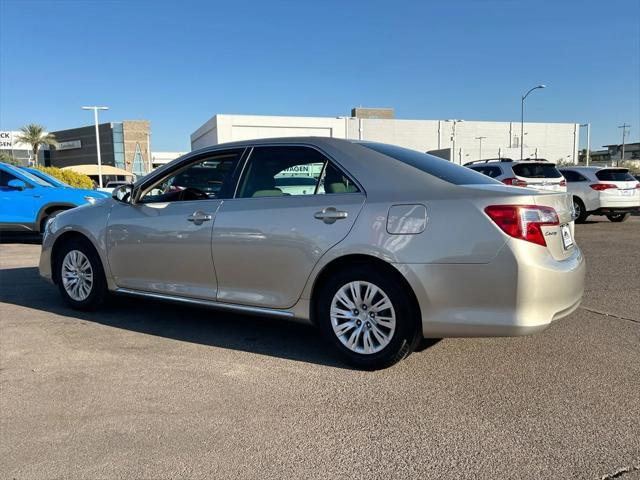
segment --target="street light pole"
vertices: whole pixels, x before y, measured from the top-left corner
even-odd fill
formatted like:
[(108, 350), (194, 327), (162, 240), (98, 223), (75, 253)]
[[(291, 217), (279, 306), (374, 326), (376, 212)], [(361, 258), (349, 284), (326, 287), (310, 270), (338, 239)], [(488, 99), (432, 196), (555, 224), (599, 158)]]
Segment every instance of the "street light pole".
[(630, 127), (631, 126), (625, 123), (621, 126), (617, 127), (622, 129), (622, 144), (620, 162), (617, 163), (617, 166), (619, 166), (624, 162), (625, 146), (625, 138), (627, 134)]
[(97, 159), (98, 169), (99, 187), (103, 188), (102, 173), (101, 155), (100, 144), (99, 131), (98, 110), (108, 110), (108, 107), (104, 106), (82, 106), (81, 108), (84, 110), (93, 110), (94, 114), (94, 118), (96, 137)]
[(521, 149), (520, 156), (520, 160), (523, 160), (524, 136), (524, 102), (527, 96), (532, 92), (537, 89), (541, 89), (546, 88), (546, 85), (541, 84), (531, 88), (521, 97), (521, 122), (520, 151)]
[(482, 160), (482, 140), (488, 138), (485, 136), (478, 136), (480, 137), (475, 137), (475, 139), (479, 140), (479, 160)]
[(586, 159), (586, 166), (590, 166), (590, 127), (591, 127), (590, 123), (585, 123), (587, 124), (580, 124), (581, 127), (587, 127), (587, 138)]

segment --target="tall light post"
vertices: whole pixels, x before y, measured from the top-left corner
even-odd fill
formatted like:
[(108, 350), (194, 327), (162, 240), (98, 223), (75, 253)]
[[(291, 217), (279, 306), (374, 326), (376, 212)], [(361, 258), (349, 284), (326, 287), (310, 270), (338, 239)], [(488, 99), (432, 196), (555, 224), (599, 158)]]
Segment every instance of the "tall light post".
[(625, 139), (631, 125), (625, 123), (622, 125), (617, 127), (622, 129), (622, 138), (621, 153), (620, 162), (617, 163), (617, 166), (619, 166), (624, 162), (625, 146)]
[(452, 144), (452, 152), (454, 159), (450, 159), (456, 163), (455, 159), (456, 153), (456, 124), (465, 121), (461, 119), (448, 119), (444, 121), (447, 122), (454, 124), (452, 126), (452, 134), (451, 138)]
[(98, 114), (98, 110), (108, 110), (108, 107), (104, 106), (82, 106), (81, 108), (84, 110), (93, 110), (94, 114), (94, 118), (96, 137), (97, 159), (98, 165), (98, 169), (99, 187), (102, 188), (103, 187), (102, 174), (101, 155), (100, 146), (99, 129)]
[(520, 160), (523, 160), (524, 138), (524, 102), (527, 96), (535, 90), (540, 89), (546, 88), (546, 85), (540, 84), (528, 90), (521, 98), (521, 124), (520, 149), (521, 151)]
[(485, 136), (478, 136), (480, 137), (475, 137), (476, 140), (479, 140), (479, 160), (482, 160), (482, 140), (488, 138)]
[(587, 140), (586, 157), (585, 162), (586, 160), (586, 166), (590, 166), (590, 127), (591, 127), (590, 123), (586, 123), (584, 124), (580, 124), (580, 127), (586, 127), (587, 129)]

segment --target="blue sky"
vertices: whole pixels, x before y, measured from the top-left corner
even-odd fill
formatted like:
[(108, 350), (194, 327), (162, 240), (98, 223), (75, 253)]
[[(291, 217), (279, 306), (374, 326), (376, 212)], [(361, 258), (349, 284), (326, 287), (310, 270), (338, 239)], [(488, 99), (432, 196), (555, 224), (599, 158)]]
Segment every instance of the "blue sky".
[(328, 1), (202, 1), (0, 0), (0, 129), (15, 129), (29, 122), (41, 123), (52, 131), (91, 123), (91, 114), (80, 109), (85, 104), (105, 104), (111, 108), (101, 120), (148, 119), (152, 122), (153, 150), (189, 150), (189, 134), (215, 113), (333, 116), (347, 115), (353, 105), (394, 107), (398, 118), (490, 120), (519, 120), (521, 92), (540, 82), (549, 86), (527, 98), (527, 121), (592, 122), (592, 148), (619, 141), (621, 123), (631, 123), (631, 140), (640, 138), (640, 0), (534, 1)]

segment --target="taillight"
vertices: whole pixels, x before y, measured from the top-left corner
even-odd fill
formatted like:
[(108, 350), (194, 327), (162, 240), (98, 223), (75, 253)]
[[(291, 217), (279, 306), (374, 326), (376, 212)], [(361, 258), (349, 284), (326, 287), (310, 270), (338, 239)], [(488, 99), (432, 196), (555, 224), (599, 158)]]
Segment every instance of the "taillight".
[(502, 183), (513, 186), (525, 187), (527, 186), (527, 182), (516, 178), (507, 178), (502, 180)]
[(636, 189), (640, 189), (640, 182), (638, 182), (635, 187)]
[(595, 190), (600, 191), (606, 190), (609, 189), (617, 189), (617, 186), (613, 184), (596, 183), (598, 184), (591, 184), (590, 187)]
[(559, 219), (555, 210), (550, 207), (530, 205), (494, 205), (485, 208), (485, 212), (501, 230), (511, 237), (534, 243), (542, 246), (546, 246), (546, 242), (541, 227), (559, 225)]
[(562, 179), (564, 180), (561, 180), (559, 185), (563, 187), (566, 187), (567, 185), (567, 184), (566, 180)]

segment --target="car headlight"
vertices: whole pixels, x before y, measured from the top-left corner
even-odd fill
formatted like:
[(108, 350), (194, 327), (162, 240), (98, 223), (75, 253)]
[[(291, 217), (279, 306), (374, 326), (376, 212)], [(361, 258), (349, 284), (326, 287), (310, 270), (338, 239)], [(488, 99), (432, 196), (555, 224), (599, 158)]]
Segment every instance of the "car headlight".
[(97, 199), (94, 197), (89, 196), (85, 196), (84, 198), (88, 203), (93, 204), (95, 203)]

